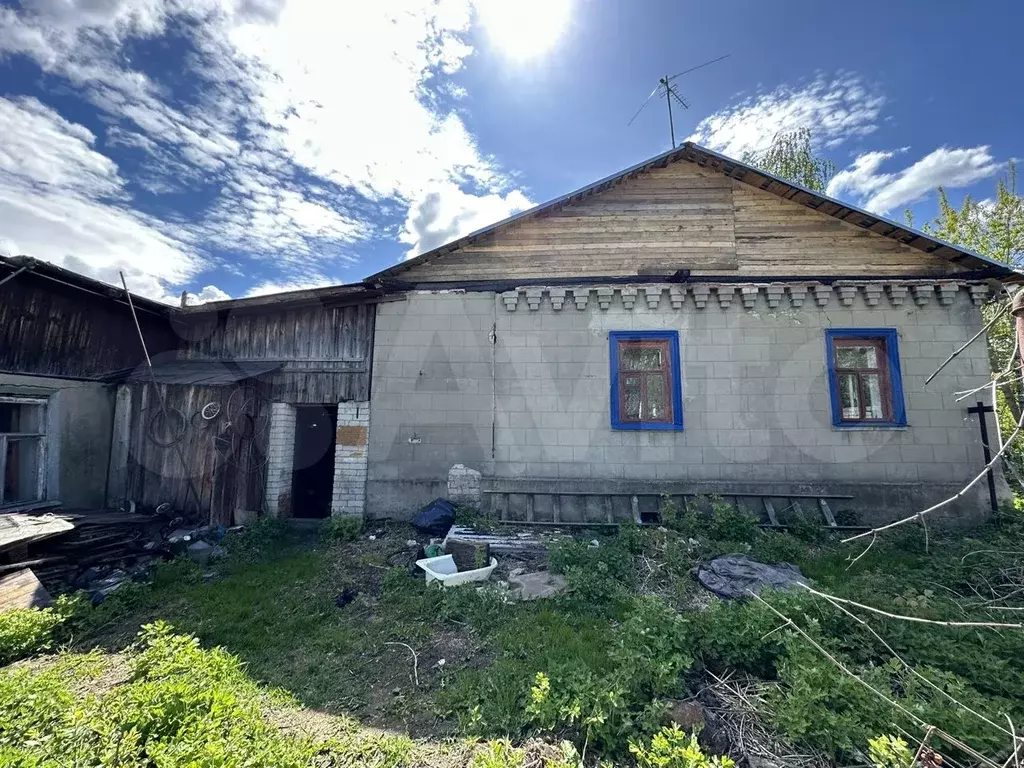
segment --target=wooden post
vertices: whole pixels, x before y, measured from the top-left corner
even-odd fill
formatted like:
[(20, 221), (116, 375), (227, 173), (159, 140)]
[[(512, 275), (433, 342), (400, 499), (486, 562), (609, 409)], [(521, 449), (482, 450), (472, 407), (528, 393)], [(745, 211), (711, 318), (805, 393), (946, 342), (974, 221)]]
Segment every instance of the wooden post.
[[(990, 405), (986, 405), (983, 401), (979, 400), (976, 405), (967, 409), (969, 414), (978, 414), (984, 459), (986, 466), (992, 461), (987, 424), (986, 414), (994, 413), (995, 409)], [(998, 512), (998, 504), (994, 474), (990, 468), (987, 473), (987, 478), (992, 512)]]

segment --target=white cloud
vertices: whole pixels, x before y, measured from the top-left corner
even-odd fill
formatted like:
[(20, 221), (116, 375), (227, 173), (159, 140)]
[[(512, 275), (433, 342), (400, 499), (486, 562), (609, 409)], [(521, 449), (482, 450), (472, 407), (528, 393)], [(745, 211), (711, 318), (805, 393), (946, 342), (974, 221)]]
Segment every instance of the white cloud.
[(851, 166), (838, 173), (829, 184), (828, 193), (833, 196), (851, 195), (870, 211), (884, 214), (900, 207), (920, 201), (940, 186), (948, 188), (966, 187), (995, 174), (999, 169), (999, 165), (992, 156), (988, 145), (969, 148), (939, 148), (909, 166), (895, 172), (881, 172), (881, 165), (895, 156), (894, 152), (877, 151), (860, 155)]
[[(139, 159), (130, 181), (153, 194), (219, 190), (199, 220), (189, 213), (188, 231), (143, 219), (171, 239), (192, 239), (199, 252), (208, 246), (247, 253), (263, 262), (279, 284), (355, 262), (358, 242), (381, 234), (379, 211), (415, 216), (420, 232), (406, 241), (415, 246), (436, 233), (462, 234), (461, 225), (476, 226), (484, 210), (499, 218), (527, 199), (493, 158), (481, 152), (458, 114), (440, 109), (436, 93), (457, 94), (449, 78), (472, 52), (464, 37), (473, 19), (471, 0), (397, 0), (387, 3), (325, 3), (314, 0), (25, 0), (19, 12), (0, 9), (0, 53), (28, 55), (100, 110), (109, 127), (100, 142)], [(136, 70), (127, 55), (129, 41), (162, 36), (179, 17), (189, 22), (173, 28), (193, 37), (184, 75), (201, 87), (185, 102), (175, 98), (175, 79)], [(95, 150), (96, 136), (76, 137), (93, 151), (92, 203), (118, 195), (112, 214), (131, 215), (126, 187), (110, 160)], [(422, 204), (432, 189), (445, 199), (435, 222)], [(42, 232), (29, 245), (49, 254), (67, 248), (67, 242), (46, 243)], [(20, 171), (37, 185), (48, 183), (44, 168)], [(50, 124), (60, 116), (40, 103)], [(79, 162), (75, 172), (87, 176), (88, 166)], [(11, 146), (0, 133), (0, 153)], [(200, 263), (176, 275), (192, 274)]]
[(175, 227), (131, 210), (124, 202), (124, 181), (114, 163), (93, 149), (95, 138), (85, 127), (68, 121), (35, 99), (0, 100), (0, 229), (6, 242), (4, 250), (47, 260), (119, 286), (118, 270), (124, 270), (133, 291), (159, 299), (165, 292), (164, 283), (183, 283), (199, 270), (200, 262), (187, 242), (187, 236)]
[(265, 281), (258, 284), (245, 293), (245, 297), (254, 297), (286, 292), (312, 289), (341, 284), (342, 280), (333, 280), (321, 275), (317, 275), (290, 281)]
[(443, 184), (433, 188), (411, 206), (400, 239), (411, 246), (405, 257), (410, 258), (508, 217), (512, 214), (532, 207), (533, 203), (518, 190), (513, 190), (504, 196), (498, 193), (481, 196), (468, 195), (455, 184)]
[(812, 131), (815, 142), (826, 147), (834, 147), (852, 138), (875, 132), (886, 98), (879, 93), (870, 91), (857, 76), (844, 74), (832, 79), (820, 77), (807, 84), (795, 87), (781, 86), (769, 92), (749, 97), (700, 121), (692, 135), (686, 139), (739, 159), (746, 153), (765, 150), (778, 133), (807, 128)]
[[(185, 299), (186, 305), (192, 306), (211, 302), (224, 301), (232, 298), (229, 294), (218, 287), (213, 285), (207, 285), (201, 289), (198, 293), (187, 293)], [(177, 302), (180, 303), (180, 296)]]

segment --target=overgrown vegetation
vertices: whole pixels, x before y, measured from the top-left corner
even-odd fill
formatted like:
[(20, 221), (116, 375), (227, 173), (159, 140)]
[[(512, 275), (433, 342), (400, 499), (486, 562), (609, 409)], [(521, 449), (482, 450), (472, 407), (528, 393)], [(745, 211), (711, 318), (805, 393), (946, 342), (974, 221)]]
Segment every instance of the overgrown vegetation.
[(366, 735), (353, 723), (338, 722), (338, 732), (329, 738), (288, 735), (270, 721), (273, 708), (296, 704), (286, 693), (259, 688), (246, 674), (240, 659), (219, 648), (204, 651), (194, 637), (174, 634), (168, 624), (160, 623), (144, 626), (138, 640), (121, 660), (127, 668), (125, 682), (99, 693), (86, 693), (82, 684), (97, 680), (109, 671), (110, 661), (98, 653), (62, 656), (43, 668), (22, 667), (0, 675), (0, 765), (106, 765), (127, 768), (154, 766), (310, 766), (316, 758), (323, 765), (371, 765), (385, 768), (407, 764), (414, 744), (404, 736)]
[(61, 596), (55, 600), (53, 605), (47, 608), (13, 609), (0, 613), (0, 665), (8, 664), (25, 657), (51, 648), (60, 635), (61, 627), (71, 618), (83, 610), (82, 599), (77, 597)]
[[(115, 649), (129, 643), (141, 624), (165, 618), (201, 643), (152, 627), (128, 650), (131, 678), (90, 698), (79, 690), (101, 656), (64, 656), (48, 666), (15, 667), (0, 676), (6, 701), (25, 700), (17, 729), (36, 718), (46, 734), (64, 733), (69, 707), (96, 719), (90, 740), (76, 745), (54, 735), (50, 743), (91, 760), (117, 733), (126, 755), (152, 755), (181, 736), (208, 745), (211, 765), (232, 765), (217, 745), (265, 751), (281, 764), (310, 764), (312, 753), (350, 755), (354, 746), (321, 745), (260, 730), (249, 721), (257, 714), (242, 698), (273, 709), (279, 699), (254, 683), (287, 689), (300, 703), (341, 718), (350, 742), (365, 746), (370, 737), (349, 718), (419, 736), (456, 736), (487, 740), (483, 747), (433, 761), (422, 758), (423, 743), (379, 742), (370, 764), (386, 765), (565, 766), (602, 759), (617, 765), (727, 767), (666, 719), (673, 703), (699, 692), (709, 674), (733, 670), (767, 681), (765, 720), (793, 743), (835, 760), (895, 768), (905, 756), (896, 737), (922, 737), (919, 718), (1000, 762), (1007, 758), (1010, 739), (999, 726), (1024, 719), (1024, 634), (1020, 630), (948, 627), (901, 621), (835, 605), (806, 591), (766, 594), (763, 601), (725, 602), (707, 597), (689, 570), (721, 552), (746, 552), (763, 561), (796, 563), (823, 593), (938, 622), (976, 618), (1007, 621), (1006, 612), (986, 610), (994, 577), (1023, 580), (1020, 514), (1010, 509), (999, 523), (968, 535), (932, 532), (928, 553), (919, 529), (881, 539), (851, 567), (858, 552), (827, 538), (811, 521), (789, 520), (793, 533), (765, 532), (735, 507), (710, 497), (678, 509), (665, 502), (662, 528), (625, 526), (617, 533), (561, 539), (549, 553), (549, 566), (565, 574), (573, 591), (551, 600), (514, 603), (499, 585), (449, 590), (428, 587), (407, 569), (406, 530), (375, 531), (375, 540), (303, 535), (260, 528), (225, 542), (231, 556), (211, 573), (182, 560), (158, 568), (152, 586), (126, 586), (97, 609), (64, 621), (85, 643)], [(148, 722), (133, 707), (194, 713), (222, 703), (236, 725), (191, 732)], [(525, 745), (536, 735), (573, 745), (539, 758)], [(836, 661), (914, 717), (900, 711), (838, 667)], [(345, 589), (359, 596), (339, 608), (334, 598)], [(935, 736), (931, 746), (956, 755), (956, 748)], [(796, 631), (797, 627), (832, 656), (829, 660)], [(1023, 608), (1017, 596), (998, 604)]]

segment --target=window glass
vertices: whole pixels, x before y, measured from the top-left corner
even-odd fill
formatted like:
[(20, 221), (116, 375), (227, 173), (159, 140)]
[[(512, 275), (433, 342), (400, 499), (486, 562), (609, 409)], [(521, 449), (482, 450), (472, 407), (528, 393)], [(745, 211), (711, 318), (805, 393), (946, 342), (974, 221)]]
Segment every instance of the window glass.
[(623, 414), (625, 418), (637, 420), (641, 419), (641, 390), (639, 377), (626, 377), (623, 395)]
[(657, 376), (648, 376), (647, 381), (647, 399), (648, 411), (644, 416), (649, 419), (654, 420), (663, 420), (667, 417), (668, 411), (668, 394), (665, 387), (665, 379), (659, 375)]
[(662, 347), (633, 345), (625, 344), (621, 350), (620, 359), (620, 367), (624, 370), (657, 370), (662, 368), (664, 364)]
[(19, 403), (10, 403), (0, 402), (0, 433), (31, 433), (38, 434), (43, 432), (43, 415), (44, 409), (42, 405)]
[(866, 368), (873, 369), (878, 368), (877, 349), (875, 345), (855, 346), (841, 345), (836, 348), (836, 367), (845, 369), (856, 368), (862, 369)]
[(861, 379), (863, 386), (864, 408), (864, 418), (871, 419), (883, 419), (885, 415), (882, 397), (880, 378), (878, 374), (865, 373), (861, 375)]
[(33, 501), (38, 499), (41, 438), (7, 439), (5, 455), (2, 500), (6, 503)]
[(839, 395), (841, 412), (844, 419), (856, 419), (860, 418), (860, 401), (858, 389), (857, 376), (854, 374), (841, 374), (839, 379), (840, 389)]

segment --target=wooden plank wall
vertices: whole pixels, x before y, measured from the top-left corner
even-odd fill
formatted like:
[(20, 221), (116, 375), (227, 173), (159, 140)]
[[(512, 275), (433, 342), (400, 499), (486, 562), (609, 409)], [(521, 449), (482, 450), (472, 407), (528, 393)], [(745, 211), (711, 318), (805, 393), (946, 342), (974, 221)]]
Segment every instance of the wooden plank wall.
[(793, 275), (825, 275), (908, 274), (941, 276), (953, 270), (950, 263), (869, 231), (739, 182), (732, 182), (735, 217), (736, 253), (739, 273), (754, 276), (778, 274)]
[(402, 273), (400, 279), (416, 282), (587, 276), (628, 276), (651, 270), (669, 273), (686, 268), (696, 275), (745, 275), (764, 277), (787, 275), (946, 274), (953, 270), (950, 263), (759, 189), (681, 160), (621, 182), (615, 187), (547, 214), (519, 222), (484, 239)]
[[(0, 371), (32, 375), (93, 379), (116, 370), (132, 368), (142, 363), (143, 357), (137, 333), (127, 305), (25, 272), (0, 287)], [(177, 337), (166, 318), (141, 309), (138, 316), (152, 355), (175, 349)]]
[(318, 304), (287, 309), (223, 312), (215, 314), (187, 316), (178, 330), (186, 340), (180, 356), (187, 359), (270, 361), (283, 363), (282, 370), (260, 378), (269, 398), (274, 401), (301, 404), (334, 404), (348, 400), (364, 401), (369, 399), (375, 305), (367, 304), (331, 307)]
[[(169, 409), (177, 409), (189, 419), (189, 425), (179, 444), (189, 471), (183, 471), (176, 446), (163, 447), (152, 440), (150, 429), (152, 420), (160, 410), (159, 400), (151, 385), (130, 385), (130, 433), (128, 443), (128, 463), (124, 490), (111, 488), (112, 498), (122, 497), (153, 507), (168, 501), (178, 510), (193, 510), (197, 507), (187, 485), (190, 476), (200, 498), (199, 508), (203, 519), (225, 525), (232, 524), (235, 509), (262, 510), (264, 506), (265, 460), (267, 448), (269, 415), (266, 403), (258, 398), (253, 399), (252, 417), (255, 427), (251, 438), (245, 439), (224, 428), (234, 407), (256, 394), (255, 383), (247, 382), (235, 387), (212, 387), (161, 385)], [(204, 405), (213, 402), (221, 404), (221, 416), (211, 423), (196, 426), (191, 419)], [(231, 450), (222, 454), (215, 446), (215, 437), (219, 434), (231, 436)], [(232, 397), (237, 389), (243, 390)]]

